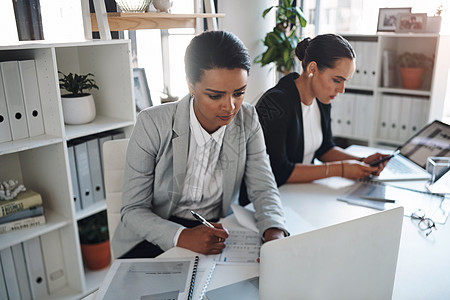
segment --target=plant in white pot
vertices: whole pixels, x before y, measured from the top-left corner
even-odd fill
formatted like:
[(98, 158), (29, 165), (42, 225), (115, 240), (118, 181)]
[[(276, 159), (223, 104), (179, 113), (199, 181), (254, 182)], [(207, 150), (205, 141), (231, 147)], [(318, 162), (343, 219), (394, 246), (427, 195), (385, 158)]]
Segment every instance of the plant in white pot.
[(67, 75), (59, 71), (57, 72), (63, 76), (59, 80), (60, 88), (66, 90), (68, 94), (61, 95), (64, 119), (65, 124), (74, 125), (78, 125), (88, 123), (94, 120), (96, 115), (95, 103), (92, 94), (83, 91), (85, 90), (89, 91), (94, 88), (99, 89), (94, 79), (89, 77), (95, 77), (91, 72), (85, 75), (81, 75), (70, 73)]

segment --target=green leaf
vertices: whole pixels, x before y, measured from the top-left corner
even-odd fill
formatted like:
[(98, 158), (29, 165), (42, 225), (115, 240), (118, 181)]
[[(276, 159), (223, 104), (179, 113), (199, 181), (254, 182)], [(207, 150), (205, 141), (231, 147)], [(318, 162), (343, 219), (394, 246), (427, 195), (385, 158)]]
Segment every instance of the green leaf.
[(265, 18), (265, 16), (271, 11), (269, 10), (273, 10), (271, 9), (275, 7), (276, 6), (272, 6), (268, 8), (263, 11), (262, 17)]
[(267, 50), (263, 55), (261, 61), (263, 66), (274, 61), (277, 56), (277, 49), (274, 47), (272, 47), (268, 49)]
[(305, 27), (307, 23), (307, 20), (303, 12), (299, 7), (295, 7), (295, 11), (298, 19), (299, 19), (301, 27)]
[(271, 32), (266, 35), (265, 45), (270, 46), (277, 45), (283, 42), (283, 41), (282, 37), (278, 34), (274, 32)]

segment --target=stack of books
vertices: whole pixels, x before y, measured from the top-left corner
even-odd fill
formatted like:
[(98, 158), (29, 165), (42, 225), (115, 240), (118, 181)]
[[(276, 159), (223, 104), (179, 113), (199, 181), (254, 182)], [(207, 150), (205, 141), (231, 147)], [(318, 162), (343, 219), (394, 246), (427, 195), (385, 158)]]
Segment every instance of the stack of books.
[(18, 194), (18, 196), (12, 200), (0, 200), (0, 234), (18, 230), (31, 228), (40, 225), (45, 224), (44, 208), (41, 195), (31, 190), (27, 190)]

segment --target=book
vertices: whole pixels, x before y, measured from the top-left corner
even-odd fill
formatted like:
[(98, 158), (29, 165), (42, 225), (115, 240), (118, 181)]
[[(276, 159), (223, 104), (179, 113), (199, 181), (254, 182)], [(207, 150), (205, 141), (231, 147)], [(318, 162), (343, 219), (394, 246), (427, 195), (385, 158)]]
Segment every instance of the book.
[(7, 216), (27, 209), (34, 206), (42, 205), (43, 203), (42, 198), (40, 194), (31, 190), (26, 190), (26, 191), (19, 193), (17, 197), (12, 200), (0, 200), (0, 217)]
[(199, 256), (194, 257), (169, 259), (170, 258), (124, 259), (116, 259), (111, 266), (96, 295), (96, 300), (105, 299), (111, 300), (134, 299), (158, 300), (167, 299), (192, 299), (196, 280), (197, 271), (199, 260)]
[(28, 218), (43, 215), (44, 213), (44, 206), (42, 205), (37, 205), (39, 206), (34, 206), (24, 210), (16, 212), (17, 213), (12, 214), (2, 217), (0, 217), (0, 225), (3, 224)]
[(46, 216), (42, 215), (41, 216), (37, 216), (11, 222), (3, 224), (0, 225), (0, 234), (23, 229), (27, 229), (42, 225), (46, 223), (45, 217)]

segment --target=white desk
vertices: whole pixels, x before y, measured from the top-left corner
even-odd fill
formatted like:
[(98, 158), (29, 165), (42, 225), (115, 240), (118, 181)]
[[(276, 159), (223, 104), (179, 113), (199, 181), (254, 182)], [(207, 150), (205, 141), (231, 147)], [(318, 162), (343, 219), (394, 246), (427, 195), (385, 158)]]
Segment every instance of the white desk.
[[(418, 228), (416, 223), (412, 221), (408, 217), (404, 217), (400, 249), (393, 295), (393, 299), (450, 299), (450, 224), (443, 225), (437, 224), (437, 230), (427, 237)], [(351, 181), (339, 178), (330, 178), (328, 179), (320, 180), (307, 184), (288, 184), (280, 188), (281, 197), (284, 206), (291, 208), (315, 228), (327, 226), (374, 213), (376, 210), (359, 206), (355, 206), (336, 200), (337, 196), (344, 193)], [(258, 274), (258, 266), (232, 266), (218, 265), (215, 271), (209, 287), (211, 289), (249, 278)], [(166, 257), (194, 255), (193, 252), (179, 248), (173, 248), (162, 255)], [(413, 185), (422, 185), (424, 182), (416, 181)]]

